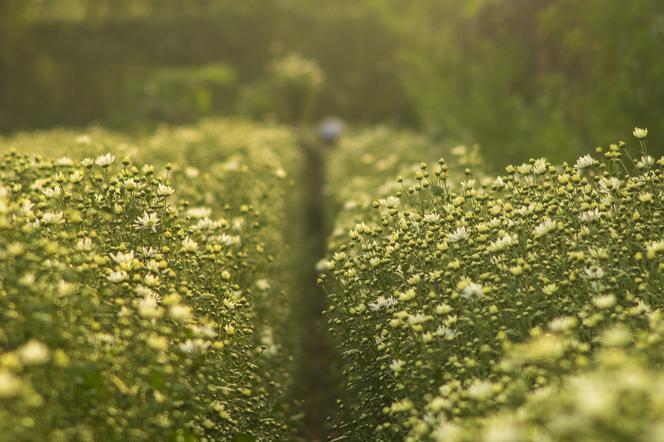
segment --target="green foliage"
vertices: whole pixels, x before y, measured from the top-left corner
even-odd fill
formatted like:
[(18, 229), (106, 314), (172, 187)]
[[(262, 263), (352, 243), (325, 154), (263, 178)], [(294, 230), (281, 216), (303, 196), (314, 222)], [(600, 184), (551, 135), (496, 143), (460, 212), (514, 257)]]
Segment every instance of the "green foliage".
[[(338, 436), (358, 440), (477, 440), (500, 441), (541, 440), (537, 435), (548, 434), (551, 440), (579, 440), (590, 434), (598, 440), (630, 440), (643, 427), (646, 436), (661, 426), (661, 405), (654, 398), (638, 399), (647, 393), (647, 379), (659, 384), (661, 341), (662, 239), (664, 158), (655, 161), (647, 152), (646, 130), (634, 130), (640, 147), (629, 152), (624, 143), (611, 145), (599, 160), (587, 155), (557, 168), (542, 158), (507, 168), (507, 174), (492, 180), (450, 180), (444, 160), (432, 167), (423, 162), (414, 179), (393, 195), (376, 201), (359, 223), (349, 229), (343, 213), (339, 220), (346, 234), (334, 242), (327, 265), (328, 273), (320, 278), (328, 288), (331, 305), (326, 314), (343, 356), (347, 390), (345, 419), (336, 425)], [(626, 411), (616, 402), (619, 395), (630, 397)], [(615, 373), (617, 384), (600, 384)], [(611, 353), (610, 349), (631, 347), (634, 351)], [(580, 397), (574, 391), (584, 385), (589, 381)]]
[(231, 67), (221, 64), (216, 64), (190, 68), (169, 68), (156, 71), (153, 75), (142, 87), (143, 98), (141, 105), (145, 114), (143, 118), (161, 121), (182, 122), (198, 119), (212, 113), (221, 113), (228, 110), (234, 102), (232, 91), (236, 81), (236, 75)]
[[(590, 149), (595, 142), (607, 143), (627, 136), (620, 128), (631, 127), (637, 120), (659, 134), (664, 133), (660, 105), (664, 92), (660, 80), (664, 69), (661, 54), (664, 50), (664, 4), (657, 0), (641, 0), (627, 4), (620, 0), (590, 0), (581, 2), (570, 0), (531, 1), (527, 0), (461, 2), (423, 0), (410, 3), (410, 13), (397, 23), (415, 48), (404, 48), (402, 54), (407, 67), (402, 77), (423, 123), (434, 132), (473, 139), (486, 148), (489, 159), (501, 165), (540, 154), (557, 162)], [(658, 150), (662, 139), (655, 139)]]
[[(295, 208), (285, 197), (292, 194), (288, 176), (299, 173), (299, 163), (290, 132), (277, 127), (259, 127), (238, 121), (225, 122), (209, 121), (191, 127), (165, 128), (137, 141), (142, 149), (122, 141), (124, 136), (96, 130), (84, 135), (64, 131), (22, 136), (6, 141), (24, 151), (77, 154), (55, 160), (14, 152), (4, 155), (0, 172), (0, 298), (2, 322), (0, 333), (0, 425), (4, 440), (220, 440), (277, 440), (293, 437), (295, 408), (289, 396), (293, 345), (289, 323), (291, 281), (284, 275), (289, 264), (285, 235), (288, 213)], [(86, 154), (108, 150), (113, 151), (87, 159)], [(135, 156), (142, 167), (124, 159), (129, 155)], [(161, 165), (156, 168), (144, 163), (147, 159)]]

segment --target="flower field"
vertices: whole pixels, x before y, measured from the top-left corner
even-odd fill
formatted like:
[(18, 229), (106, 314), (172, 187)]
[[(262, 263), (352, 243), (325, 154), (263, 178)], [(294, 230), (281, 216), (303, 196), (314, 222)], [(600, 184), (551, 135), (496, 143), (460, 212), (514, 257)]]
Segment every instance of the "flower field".
[[(290, 175), (296, 175), (299, 165), (289, 131), (277, 128), (258, 128), (244, 124), (207, 122), (194, 127), (159, 131), (144, 139), (135, 140), (140, 150), (122, 136), (98, 130), (82, 136), (67, 132), (50, 132), (13, 138), (14, 151), (3, 154), (0, 176), (0, 247), (2, 332), (0, 336), (0, 427), (3, 440), (219, 440), (219, 435), (238, 440), (287, 440), (294, 406), (288, 395), (293, 349), (288, 327), (290, 280), (284, 276), (289, 265), (284, 227), (294, 208), (286, 196), (293, 193)], [(48, 159), (23, 151), (48, 153)]]
[(310, 356), (301, 349), (302, 277), (316, 265), (328, 306), (324, 313), (338, 360), (328, 362), (339, 367), (338, 410), (330, 415), (329, 441), (652, 441), (664, 439), (663, 315), (664, 257), (663, 216), (664, 160), (649, 156), (646, 129), (634, 130), (634, 141), (617, 143), (561, 165), (541, 158), (507, 168), (501, 177), (488, 174), (479, 147), (445, 146), (417, 134), (383, 127), (351, 131), (334, 150), (323, 152), (327, 162), (322, 205), (331, 224), (328, 257), (308, 257), (302, 251), (301, 212), (306, 196), (306, 162), (297, 136), (288, 127), (211, 118), (189, 126), (160, 127), (149, 133), (119, 133), (96, 127), (82, 132), (59, 130), (21, 134), (0, 140), (0, 441), (257, 441), (304, 440), (301, 418), (309, 412), (297, 395), (298, 369)]
[[(504, 175), (491, 179), (453, 176), (445, 160), (420, 166), (410, 179), (397, 179), (398, 188), (385, 187), (387, 196), (377, 192), (371, 209), (363, 205), (361, 221), (349, 229), (342, 210), (340, 221), (343, 234), (335, 240), (321, 282), (328, 290), (331, 304), (326, 314), (342, 356), (347, 395), (340, 405), (347, 410), (335, 428), (336, 440), (496, 441), (658, 440), (662, 439), (661, 365), (663, 262), (662, 234), (664, 162), (648, 156), (644, 130), (634, 130), (638, 142), (613, 144), (571, 164), (553, 165), (542, 158), (507, 168)], [(393, 178), (391, 169), (384, 174), (377, 167), (365, 181), (378, 182)]]

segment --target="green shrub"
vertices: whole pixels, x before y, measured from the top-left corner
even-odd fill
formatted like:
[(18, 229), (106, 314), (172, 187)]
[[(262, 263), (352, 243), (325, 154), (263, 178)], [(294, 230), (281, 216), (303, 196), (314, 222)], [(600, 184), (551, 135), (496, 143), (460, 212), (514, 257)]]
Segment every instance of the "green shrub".
[[(634, 131), (641, 144), (640, 154), (632, 162), (624, 143), (609, 146), (600, 160), (584, 155), (573, 165), (555, 167), (542, 158), (508, 169), (507, 173), (485, 186), (471, 178), (451, 187), (444, 160), (433, 170), (423, 163), (414, 184), (373, 204), (373, 213), (366, 211), (365, 218), (334, 244), (328, 264), (327, 286), (330, 293), (329, 323), (342, 352), (347, 387), (346, 420), (337, 425), (338, 434), (357, 440), (448, 440), (440, 428), (443, 423), (476, 430), (484, 417), (520, 406), (528, 395), (584, 368), (600, 344), (602, 334), (610, 327), (623, 326), (626, 335), (648, 330), (647, 312), (656, 312), (662, 305), (662, 196), (664, 177), (664, 158), (657, 161), (647, 155), (643, 132)], [(495, 437), (484, 440), (519, 440)]]
[[(164, 128), (149, 136), (135, 138), (138, 148), (121, 135), (93, 129), (83, 137), (64, 130), (3, 141), (24, 150), (77, 153), (78, 159), (47, 160), (28, 154), (9, 153), (3, 159), (1, 172), (0, 300), (3, 323), (0, 333), (0, 427), (7, 440), (222, 440), (244, 436), (250, 440), (278, 440), (292, 436), (297, 410), (289, 393), (293, 346), (289, 320), (292, 282), (286, 274), (289, 263), (286, 237), (288, 215), (296, 206), (285, 197), (292, 194), (290, 178), (300, 172), (296, 151), (288, 130), (234, 122), (207, 121), (193, 127)], [(136, 166), (119, 155), (133, 155), (143, 164), (149, 158), (162, 166)], [(81, 156), (110, 147), (117, 157), (100, 155), (94, 161)]]

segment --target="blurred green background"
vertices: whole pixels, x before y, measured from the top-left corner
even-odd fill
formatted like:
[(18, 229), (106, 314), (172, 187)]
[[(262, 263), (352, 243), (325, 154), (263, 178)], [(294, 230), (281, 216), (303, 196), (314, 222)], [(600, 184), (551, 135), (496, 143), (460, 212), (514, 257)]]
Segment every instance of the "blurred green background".
[(629, 136), (633, 125), (648, 127), (651, 150), (661, 154), (664, 129), (664, 0), (125, 0), (0, 0), (0, 132), (5, 133), (28, 129), (96, 123), (128, 129), (145, 127), (158, 122), (185, 122), (211, 115), (241, 115), (296, 124), (335, 113), (354, 126), (379, 122), (414, 128), (449, 142), (480, 143), (494, 166), (544, 155), (555, 161), (569, 160), (580, 153)]

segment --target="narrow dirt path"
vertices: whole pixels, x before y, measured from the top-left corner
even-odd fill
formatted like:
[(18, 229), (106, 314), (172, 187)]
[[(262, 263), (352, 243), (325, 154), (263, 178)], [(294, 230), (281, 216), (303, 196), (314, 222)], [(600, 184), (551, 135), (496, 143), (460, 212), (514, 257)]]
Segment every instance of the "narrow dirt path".
[(300, 301), (297, 310), (300, 352), (298, 364), (296, 368), (296, 395), (302, 402), (304, 413), (302, 429), (302, 438), (307, 441), (326, 441), (327, 417), (333, 415), (335, 409), (337, 379), (335, 371), (334, 352), (323, 313), (327, 305), (325, 294), (317, 284), (316, 262), (326, 255), (326, 241), (329, 233), (323, 194), (323, 187), (325, 179), (325, 155), (324, 146), (315, 140), (300, 136), (299, 142), (304, 161), (303, 183), (306, 187), (302, 207), (303, 224), (302, 244), (298, 245), (303, 253), (302, 259)]

